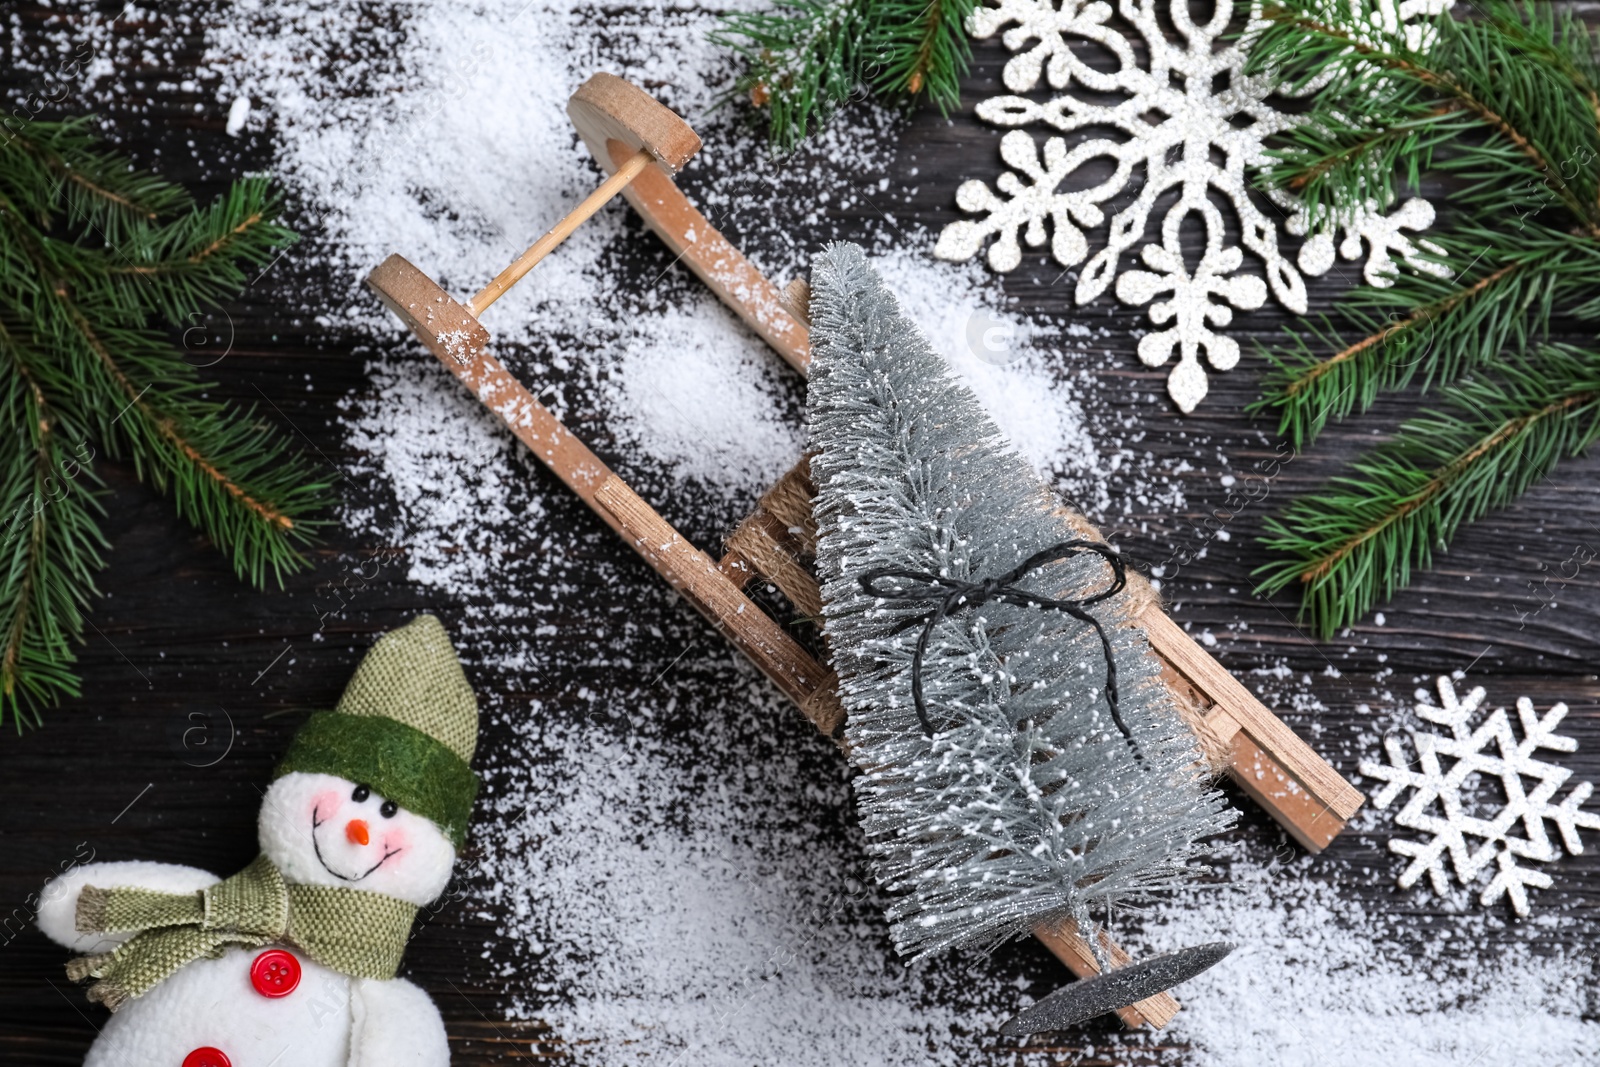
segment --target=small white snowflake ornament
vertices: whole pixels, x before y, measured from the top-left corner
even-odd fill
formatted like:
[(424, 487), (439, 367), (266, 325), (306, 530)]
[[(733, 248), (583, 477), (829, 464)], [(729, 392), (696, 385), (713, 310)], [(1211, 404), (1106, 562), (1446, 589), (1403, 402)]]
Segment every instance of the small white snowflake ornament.
[[(1439, 269), (1418, 255), (1438, 249), (1404, 235), (1432, 222), (1432, 205), (1414, 198), (1387, 216), (1376, 204), (1362, 205), (1310, 237), (1295, 263), (1279, 250), (1277, 225), (1249, 194), (1249, 172), (1267, 162), (1265, 141), (1298, 121), (1269, 103), (1281, 87), (1273, 76), (1245, 77), (1245, 43), (1228, 37), (1235, 0), (1212, 0), (1210, 17), (1197, 24), (1186, 0), (1039, 0), (992, 0), (971, 14), (966, 28), (979, 40), (1003, 31), (1002, 42), (1014, 55), (1003, 68), (1002, 83), (1014, 94), (1031, 93), (1043, 78), (1055, 95), (1043, 103), (1021, 95), (998, 96), (977, 105), (978, 118), (1000, 127), (1049, 127), (1042, 145), (1020, 128), (1003, 135), (1000, 155), (1012, 169), (990, 186), (967, 181), (957, 189), (957, 206), (980, 217), (953, 222), (940, 233), (933, 255), (953, 262), (971, 259), (989, 242), (988, 263), (1002, 273), (1020, 266), (1023, 246), (1042, 247), (1065, 269), (1084, 264), (1074, 293), (1077, 303), (1089, 303), (1113, 285), (1123, 303), (1149, 306), (1153, 323), (1172, 326), (1142, 339), (1139, 356), (1147, 366), (1162, 366), (1178, 353), (1167, 390), (1183, 412), (1191, 412), (1208, 391), (1200, 351), (1213, 370), (1229, 370), (1238, 360), (1238, 344), (1216, 332), (1232, 321), (1233, 309), (1253, 310), (1263, 305), (1267, 289), (1296, 314), (1308, 310), (1304, 275), (1319, 275), (1367, 250), (1366, 279), (1387, 285), (1398, 258), (1410, 265)], [(1439, 14), (1454, 0), (1386, 0), (1378, 9), (1373, 35), (1404, 34), (1411, 43), (1425, 40), (1410, 19)], [(1204, 229), (1206, 252), (1191, 275), (1178, 252), (1178, 231), (1192, 217)], [(1277, 190), (1268, 196), (1283, 213), (1288, 233), (1310, 235), (1314, 222), (1294, 196)], [(1112, 173), (1086, 189), (1062, 189), (1067, 179), (1092, 162)], [(1098, 70), (1072, 49), (1074, 40), (1091, 43), (1114, 61), (1114, 70)], [(1145, 232), (1159, 201), (1164, 203), (1161, 244), (1145, 244)], [(1139, 244), (1146, 271), (1131, 270), (1118, 277), (1123, 255)], [(1260, 260), (1266, 280), (1243, 274), (1241, 245)], [(1239, 225), (1238, 245), (1225, 245), (1228, 223), (1218, 202), (1225, 202)], [(1088, 231), (1106, 225), (1105, 246), (1091, 258)], [(1136, 200), (1107, 217), (1106, 203), (1136, 188)], [(1247, 28), (1259, 28), (1263, 0), (1251, 0)], [(1112, 104), (1081, 99), (1074, 90), (1123, 98)], [(1111, 20), (1131, 26), (1149, 60), (1141, 67), (1139, 46)], [(1177, 33), (1170, 39), (1163, 18)]]
[[(1414, 791), (1395, 818), (1397, 825), (1429, 835), (1421, 840), (1391, 839), (1390, 850), (1412, 859), (1397, 881), (1402, 888), (1411, 888), (1427, 873), (1436, 894), (1447, 895), (1451, 873), (1463, 886), (1476, 882), (1492, 863), (1498, 868), (1479, 896), (1485, 906), (1506, 896), (1519, 916), (1529, 915), (1528, 888), (1548, 888), (1552, 883), (1548, 874), (1521, 862), (1548, 863), (1560, 857), (1562, 848), (1572, 856), (1583, 852), (1579, 829), (1600, 829), (1600, 815), (1581, 808), (1593, 793), (1593, 783), (1580, 783), (1559, 803), (1554, 802), (1572, 771), (1532, 756), (1540, 748), (1561, 752), (1575, 752), (1577, 740), (1554, 733), (1569, 709), (1559, 702), (1541, 717), (1526, 696), (1515, 704), (1523, 738), (1518, 741), (1505, 708), (1497, 709), (1474, 729), (1471, 725), (1487, 693), (1479, 686), (1459, 700), (1450, 677), (1438, 678), (1441, 707), (1419, 702), (1414, 709), (1421, 719), (1449, 728), (1450, 736), (1413, 732), (1416, 770), (1399, 739), (1391, 736), (1384, 741), (1389, 763), (1362, 762), (1360, 773), (1387, 783), (1372, 797), (1376, 808), (1385, 809), (1408, 789)], [(1467, 799), (1476, 776), (1499, 779), (1506, 803), (1494, 811), (1481, 812)], [(1545, 823), (1553, 824), (1560, 838), (1559, 848), (1550, 838)]]

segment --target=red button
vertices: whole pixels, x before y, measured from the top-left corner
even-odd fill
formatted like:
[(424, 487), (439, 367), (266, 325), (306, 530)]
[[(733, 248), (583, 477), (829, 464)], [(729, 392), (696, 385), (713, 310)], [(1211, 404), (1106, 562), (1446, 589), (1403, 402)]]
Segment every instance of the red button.
[(211, 1047), (200, 1047), (190, 1052), (183, 1060), (182, 1067), (232, 1067), (229, 1059), (221, 1050)]
[[(302, 969), (300, 963), (291, 953), (280, 949), (271, 949), (261, 953), (255, 958), (250, 971), (251, 983), (259, 994), (271, 998), (283, 997), (293, 992), (300, 982)], [(229, 1067), (224, 1056), (218, 1067)], [(204, 1067), (199, 1063), (191, 1065), (186, 1062), (185, 1067)], [(199, 1052), (215, 1051), (203, 1049)]]

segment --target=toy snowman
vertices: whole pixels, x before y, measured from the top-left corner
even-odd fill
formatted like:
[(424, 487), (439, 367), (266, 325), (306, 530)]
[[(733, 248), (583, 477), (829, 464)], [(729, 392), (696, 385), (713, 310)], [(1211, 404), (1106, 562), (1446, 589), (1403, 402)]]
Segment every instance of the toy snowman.
[(478, 784), (469, 766), (477, 736), (477, 702), (440, 622), (426, 615), (380, 638), (364, 658), (334, 712), (314, 712), (297, 733), (264, 796), (259, 818), (260, 857), (225, 881), (195, 868), (149, 862), (114, 862), (82, 866), (51, 882), (42, 893), (37, 923), (47, 936), (84, 954), (67, 965), (73, 979), (95, 979), (87, 995), (115, 1012), (89, 1051), (85, 1067), (447, 1067), (450, 1055), (440, 1015), (425, 992), (395, 974), (417, 912), (445, 890)]

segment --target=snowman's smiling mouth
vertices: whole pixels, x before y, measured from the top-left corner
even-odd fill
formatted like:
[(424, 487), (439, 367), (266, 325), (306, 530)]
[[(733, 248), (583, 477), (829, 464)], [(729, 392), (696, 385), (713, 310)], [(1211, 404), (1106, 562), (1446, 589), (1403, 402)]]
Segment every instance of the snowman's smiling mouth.
[(381, 867), (389, 859), (404, 849), (389, 849), (374, 865), (358, 875), (349, 875), (332, 868), (321, 854), (316, 832), (327, 820), (319, 819), (320, 809), (314, 806), (312, 817), (312, 831), (311, 836), (314, 852), (319, 862), (327, 872), (344, 881), (355, 882), (363, 880)]

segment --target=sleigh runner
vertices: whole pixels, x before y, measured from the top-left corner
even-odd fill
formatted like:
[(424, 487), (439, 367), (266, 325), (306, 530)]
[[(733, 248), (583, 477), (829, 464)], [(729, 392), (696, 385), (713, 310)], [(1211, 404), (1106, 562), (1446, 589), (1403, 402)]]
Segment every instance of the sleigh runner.
[[(434, 354), (556, 475), (785, 693), (825, 736), (841, 740), (846, 719), (833, 674), (744, 592), (753, 580), (770, 581), (802, 616), (820, 616), (823, 602), (811, 564), (816, 548), (810, 473), (804, 457), (760, 499), (757, 509), (732, 532), (717, 560), (689, 542), (564, 426), (489, 351), (490, 336), (477, 317), (604, 204), (620, 193), (675, 254), (790, 365), (805, 375), (809, 361), (806, 285), (798, 280), (780, 292), (689, 203), (670, 177), (699, 150), (700, 139), (678, 116), (633, 85), (610, 75), (597, 73), (573, 94), (567, 109), (580, 135), (610, 178), (472, 299), (460, 303), (400, 255), (392, 255), (369, 275), (368, 284)], [(1130, 615), (1146, 633), (1166, 683), (1212, 769), (1225, 772), (1307, 849), (1317, 853), (1338, 834), (1363, 801), (1360, 794), (1165, 614), (1148, 582), (1129, 574)], [(1100, 965), (1071, 921), (1035, 929), (1034, 934), (1080, 978), (1100, 973)], [(1118, 1011), (1126, 1025), (1164, 1026), (1178, 1006), (1165, 992)], [(1102, 540), (1098, 532), (1079, 515), (1068, 520), (1085, 539)], [(1121, 967), (1128, 957), (1100, 934), (1112, 962)]]

